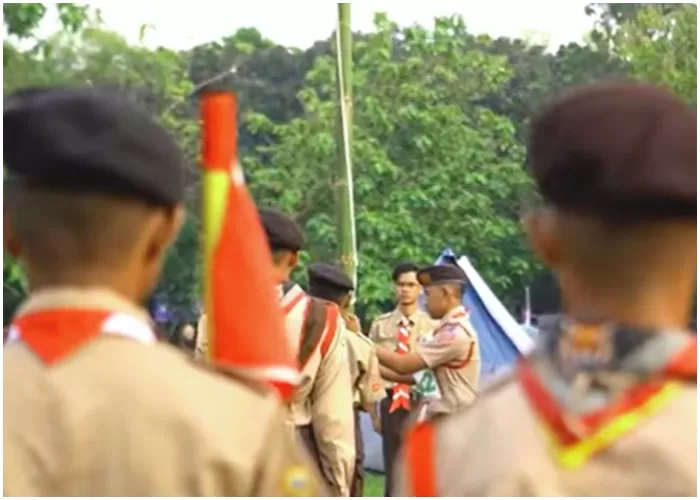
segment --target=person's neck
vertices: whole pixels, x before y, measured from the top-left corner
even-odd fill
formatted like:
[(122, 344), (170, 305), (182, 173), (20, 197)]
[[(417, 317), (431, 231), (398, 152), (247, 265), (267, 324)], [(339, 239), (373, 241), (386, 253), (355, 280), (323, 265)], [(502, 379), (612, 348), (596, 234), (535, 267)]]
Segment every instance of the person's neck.
[(413, 302), (415, 303), (407, 304), (400, 304), (398, 305), (398, 309), (405, 318), (409, 318), (417, 311), (418, 307), (417, 303)]
[(64, 288), (91, 288), (108, 290), (136, 304), (140, 304), (142, 300), (141, 294), (137, 291), (133, 280), (127, 279), (117, 273), (93, 270), (72, 271), (57, 271), (34, 273), (28, 270), (27, 272), (30, 291), (34, 293), (47, 289)]
[(275, 266), (275, 275), (278, 282), (279, 283), (283, 283), (290, 280), (291, 274), (291, 269), (284, 267)]
[(676, 283), (670, 286), (662, 287), (649, 286), (631, 293), (625, 293), (612, 287), (597, 289), (578, 287), (575, 291), (562, 285), (563, 312), (574, 321), (610, 322), (621, 325), (659, 330), (686, 329), (690, 315), (692, 289), (683, 290), (683, 284)]
[(450, 302), (447, 308), (447, 313), (445, 314), (448, 314), (463, 305), (461, 302), (462, 301), (455, 300), (451, 302)]

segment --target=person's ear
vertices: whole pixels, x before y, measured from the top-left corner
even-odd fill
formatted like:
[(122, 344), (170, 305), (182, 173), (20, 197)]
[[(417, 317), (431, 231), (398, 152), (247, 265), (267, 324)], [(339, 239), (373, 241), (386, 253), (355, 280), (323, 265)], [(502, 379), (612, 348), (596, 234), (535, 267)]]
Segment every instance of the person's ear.
[(348, 311), (351, 303), (352, 297), (350, 293), (347, 293), (343, 298), (341, 304), (341, 309), (346, 312)]
[(300, 259), (298, 250), (294, 252), (289, 252), (288, 262), (288, 266), (291, 270), (292, 269), (296, 268), (298, 266)]
[(555, 270), (560, 266), (562, 258), (562, 247), (559, 228), (560, 220), (554, 210), (545, 208), (532, 211), (523, 218), (523, 223), (528, 239), (533, 251), (542, 262), (549, 268)]
[(151, 223), (151, 236), (148, 243), (146, 255), (147, 260), (150, 261), (161, 259), (177, 238), (180, 230), (185, 220), (186, 214), (185, 209), (183, 205), (178, 205), (158, 213), (158, 217), (153, 217)]

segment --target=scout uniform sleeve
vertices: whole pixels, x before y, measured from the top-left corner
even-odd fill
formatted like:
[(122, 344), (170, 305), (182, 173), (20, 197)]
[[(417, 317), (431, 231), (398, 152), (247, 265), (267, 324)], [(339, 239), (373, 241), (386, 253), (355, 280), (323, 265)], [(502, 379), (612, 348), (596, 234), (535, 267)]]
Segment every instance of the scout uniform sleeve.
[(359, 385), (360, 399), (361, 406), (366, 409), (371, 406), (380, 401), (386, 397), (386, 393), (381, 376), (378, 359), (373, 347), (369, 352), (369, 356), (367, 369), (360, 379)]
[(375, 343), (378, 339), (380, 328), (380, 318), (377, 318), (372, 324), (370, 328), (370, 330), (368, 336)]
[(285, 413), (280, 413), (279, 417), (275, 419), (267, 439), (267, 445), (252, 494), (259, 497), (327, 497), (328, 493), (325, 485), (311, 459), (304, 448), (291, 436), (285, 422)]
[(353, 473), (356, 453), (355, 448), (353, 400), (347, 349), (342, 337), (342, 321), (338, 319), (335, 337), (320, 366), (311, 394), (313, 428), (325, 477), (335, 485), (335, 490), (331, 494), (342, 496), (349, 496), (349, 488)]
[(447, 364), (453, 361), (461, 360), (473, 350), (474, 341), (464, 331), (461, 326), (454, 324), (447, 324), (442, 327), (436, 332), (435, 336), (416, 345), (416, 351), (425, 362), (431, 369)]

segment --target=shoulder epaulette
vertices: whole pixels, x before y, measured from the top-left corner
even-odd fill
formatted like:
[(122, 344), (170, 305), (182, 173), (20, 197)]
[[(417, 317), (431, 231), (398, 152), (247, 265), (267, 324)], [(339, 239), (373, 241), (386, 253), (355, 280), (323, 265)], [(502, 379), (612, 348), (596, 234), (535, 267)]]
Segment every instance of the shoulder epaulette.
[(393, 311), (391, 311), (382, 314), (375, 319), (375, 322), (387, 319), (391, 317), (393, 313)]
[(273, 393), (273, 389), (270, 386), (259, 380), (246, 375), (240, 372), (220, 365), (216, 365), (205, 361), (192, 359), (191, 362), (198, 368), (223, 377), (235, 383), (242, 385), (251, 390), (263, 396), (269, 395)]
[(374, 342), (367, 337), (367, 336), (362, 333), (358, 333), (347, 330), (348, 334), (357, 337), (360, 341), (369, 345), (370, 346), (374, 347)]

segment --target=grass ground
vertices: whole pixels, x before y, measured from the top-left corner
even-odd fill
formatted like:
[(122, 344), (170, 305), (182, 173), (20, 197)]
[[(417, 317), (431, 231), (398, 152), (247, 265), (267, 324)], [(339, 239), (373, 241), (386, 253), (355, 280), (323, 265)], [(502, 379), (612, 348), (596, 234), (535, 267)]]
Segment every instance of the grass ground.
[(380, 474), (376, 474), (369, 472), (365, 472), (364, 495), (366, 497), (384, 497), (384, 476)]

